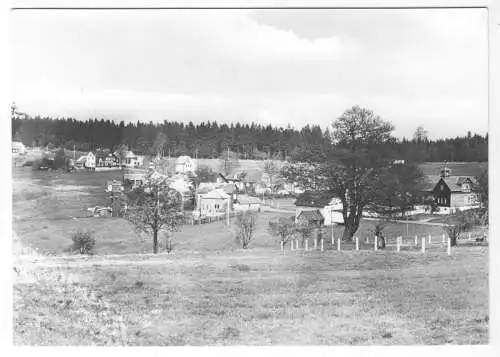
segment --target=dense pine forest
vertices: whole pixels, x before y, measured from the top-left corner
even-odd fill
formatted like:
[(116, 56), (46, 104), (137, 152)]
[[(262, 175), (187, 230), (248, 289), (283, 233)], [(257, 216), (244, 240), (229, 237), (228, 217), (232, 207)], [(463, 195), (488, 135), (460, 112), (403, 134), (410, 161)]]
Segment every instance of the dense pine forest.
[[(70, 118), (33, 117), (13, 111), (12, 120), (12, 139), (22, 141), (25, 145), (74, 148), (85, 151), (103, 148), (113, 149), (122, 144), (141, 154), (149, 154), (157, 152), (159, 147), (165, 156), (196, 155), (200, 158), (215, 158), (220, 156), (222, 152), (229, 150), (235, 153), (242, 159), (264, 159), (270, 157), (277, 159), (291, 159), (305, 149), (312, 149), (319, 153), (328, 151), (332, 147), (329, 129), (322, 130), (320, 126), (308, 125), (299, 130), (289, 127), (285, 128), (253, 124), (219, 124), (215, 122), (205, 122), (198, 124), (165, 121), (161, 123), (117, 123), (109, 120), (99, 119), (81, 121)], [(478, 161), (483, 162), (488, 160), (488, 137), (470, 133), (461, 137), (432, 140), (427, 139), (425, 131), (422, 127), (416, 129), (414, 137), (410, 139), (396, 139), (384, 145), (390, 146), (391, 152), (395, 153), (395, 158), (431, 162), (454, 161), (469, 162)]]

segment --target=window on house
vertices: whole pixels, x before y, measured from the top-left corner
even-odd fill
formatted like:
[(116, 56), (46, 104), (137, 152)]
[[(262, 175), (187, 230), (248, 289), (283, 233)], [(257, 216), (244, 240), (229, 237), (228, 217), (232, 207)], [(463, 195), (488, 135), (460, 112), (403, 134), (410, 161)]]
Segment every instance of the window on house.
[(470, 185), (468, 183), (464, 183), (463, 185), (462, 183), (462, 192), (470, 192), (471, 190)]

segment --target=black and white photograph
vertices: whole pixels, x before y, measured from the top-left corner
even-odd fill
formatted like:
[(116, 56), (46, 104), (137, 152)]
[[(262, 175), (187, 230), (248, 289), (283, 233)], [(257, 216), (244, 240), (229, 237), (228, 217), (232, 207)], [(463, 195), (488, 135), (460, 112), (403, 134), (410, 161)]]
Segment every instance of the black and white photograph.
[(10, 104), (12, 228), (4, 237), (11, 239), (12, 345), (19, 346), (342, 346), (490, 345), (490, 241), (489, 188), (490, 82), (490, 15), (488, 7), (335, 7), (43, 8), (14, 7), (9, 12), (12, 93)]

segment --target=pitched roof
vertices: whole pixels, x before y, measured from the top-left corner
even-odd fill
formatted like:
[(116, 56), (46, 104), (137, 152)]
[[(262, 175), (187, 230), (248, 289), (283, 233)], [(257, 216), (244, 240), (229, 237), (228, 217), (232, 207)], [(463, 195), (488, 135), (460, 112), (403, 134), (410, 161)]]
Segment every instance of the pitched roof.
[(221, 173), (218, 174), (218, 175), (223, 181), (227, 183), (228, 181), (225, 176)]
[(302, 217), (309, 221), (314, 221), (323, 220), (324, 218), (320, 211), (318, 210), (313, 210), (309, 211), (301, 211), (297, 218)]
[[(475, 178), (471, 176), (453, 176), (443, 177), (436, 175), (427, 176), (425, 181), (424, 190), (431, 191), (433, 190), (441, 179), (443, 180), (452, 192), (459, 192), (462, 190), (461, 186), (465, 181), (469, 180), (473, 185), (476, 181)], [(470, 188), (473, 189), (473, 187)]]
[(241, 204), (259, 204), (260, 202), (260, 200), (258, 198), (250, 196), (242, 195), (241, 194), (238, 198), (238, 202)]
[(176, 165), (181, 164), (185, 164), (187, 162), (192, 160), (193, 159), (189, 156), (183, 155), (185, 156), (181, 156), (176, 159)]
[(457, 177), (449, 176), (451, 177), (444, 178), (444, 180), (452, 192), (461, 191), (461, 185), (467, 181), (468, 180), (469, 180), (471, 184), (475, 181), (473, 177), (464, 177), (466, 176)]
[(234, 184), (232, 183), (228, 183), (223, 186), (222, 189), (225, 193), (230, 194), (234, 193), (236, 190), (236, 188)]
[(434, 190), (435, 187), (441, 178), (441, 176), (437, 175), (428, 175), (426, 176), (425, 177), (422, 186), (422, 190), (425, 191), (430, 191)]
[(203, 196), (200, 198), (205, 199), (229, 199), (230, 197), (230, 196), (226, 194), (223, 190), (219, 189), (214, 189), (216, 190), (209, 191), (209, 192), (205, 194), (200, 194)]

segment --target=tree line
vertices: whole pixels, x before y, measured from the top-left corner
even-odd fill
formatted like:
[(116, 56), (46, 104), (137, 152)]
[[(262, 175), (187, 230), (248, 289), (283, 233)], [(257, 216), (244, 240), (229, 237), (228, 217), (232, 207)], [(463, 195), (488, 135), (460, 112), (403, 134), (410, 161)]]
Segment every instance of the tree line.
[[(81, 121), (71, 118), (32, 117), (20, 112), (12, 105), (12, 139), (30, 146), (48, 147), (62, 147), (84, 151), (95, 150), (102, 148), (115, 149), (123, 144), (138, 154), (160, 154), (173, 156), (188, 155), (203, 158), (219, 158), (224, 152), (231, 151), (241, 159), (266, 159), (271, 158), (279, 160), (300, 158), (304, 151), (318, 155), (324, 155), (332, 149), (332, 132), (328, 128), (324, 130), (319, 125), (307, 125), (299, 130), (289, 126), (285, 128), (253, 123), (249, 124), (220, 124), (216, 122), (203, 122), (199, 124), (165, 121), (160, 123), (144, 122), (129, 123), (100, 119), (91, 119)], [(391, 138), (380, 145), (381, 149), (393, 151), (395, 158), (435, 162), (448, 161), (483, 162), (488, 160), (488, 137), (468, 132), (467, 136), (435, 140), (428, 139), (425, 130), (419, 126), (411, 139), (401, 139)]]

